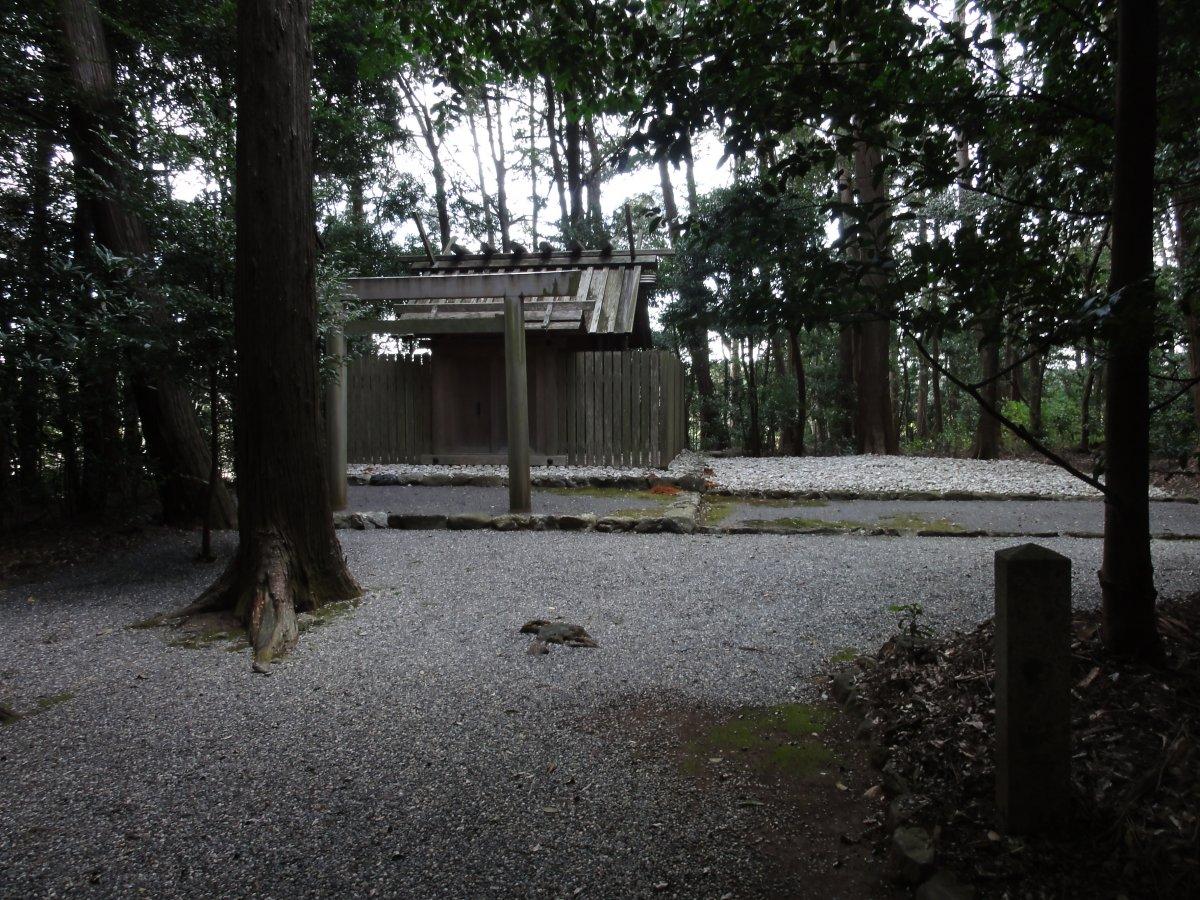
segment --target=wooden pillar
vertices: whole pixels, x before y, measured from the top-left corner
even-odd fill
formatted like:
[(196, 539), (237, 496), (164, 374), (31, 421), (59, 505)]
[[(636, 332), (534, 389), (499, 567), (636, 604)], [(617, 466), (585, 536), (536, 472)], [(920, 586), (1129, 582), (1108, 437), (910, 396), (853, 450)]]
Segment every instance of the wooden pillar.
[(1044, 832), (1062, 824), (1068, 813), (1071, 742), (1070, 675), (1071, 560), (1053, 551), (1030, 543), (995, 552), (996, 755), (996, 797), (1001, 831), (1019, 834)]
[(345, 362), (345, 335), (340, 329), (330, 331), (327, 339), (329, 352), (337, 361), (334, 380), (328, 383), (325, 394), (327, 469), (331, 509), (337, 511), (347, 507), (347, 368)]
[(504, 297), (506, 390), (507, 396), (508, 467), (510, 513), (527, 513), (531, 511), (531, 503), (527, 361), (523, 306), (522, 297), (517, 294), (508, 294)]

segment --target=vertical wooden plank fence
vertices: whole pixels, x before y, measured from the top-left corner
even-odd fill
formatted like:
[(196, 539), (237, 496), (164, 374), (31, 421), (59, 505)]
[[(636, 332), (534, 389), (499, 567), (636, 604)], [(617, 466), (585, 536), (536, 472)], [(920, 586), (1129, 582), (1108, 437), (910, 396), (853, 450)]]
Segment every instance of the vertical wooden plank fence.
[(432, 451), (431, 407), (432, 391), (430, 357), (422, 355), (409, 358), (394, 356), (366, 357), (348, 363), (348, 459), (358, 463), (413, 462)]
[(564, 396), (571, 399), (566, 408), (564, 435), (566, 442), (565, 453), (571, 465), (606, 465), (664, 467), (683, 449), (684, 427), (683, 415), (684, 377), (681, 362), (669, 351), (647, 350), (587, 351), (570, 354), (567, 363)]

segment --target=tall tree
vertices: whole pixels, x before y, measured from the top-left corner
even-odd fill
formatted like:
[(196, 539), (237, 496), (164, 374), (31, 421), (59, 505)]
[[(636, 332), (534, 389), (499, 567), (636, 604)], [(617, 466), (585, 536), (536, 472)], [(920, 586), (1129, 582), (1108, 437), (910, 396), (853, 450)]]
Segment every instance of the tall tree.
[(1112, 307), (1106, 332), (1107, 378), (1105, 400), (1107, 488), (1102, 563), (1099, 575), (1102, 592), (1103, 632), (1108, 647), (1119, 655), (1148, 658), (1161, 656), (1161, 641), (1158, 633), (1149, 526), (1149, 358), (1154, 342), (1155, 295), (1154, 280), (1154, 179), (1156, 144), (1156, 96), (1158, 53), (1158, 0), (1119, 0), (1117, 8), (1116, 127), (1109, 299)]
[(335, 534), (321, 453), (318, 420), (317, 304), (310, 106), (311, 52), (309, 36), (310, 0), (239, 0), (237, 22), (237, 171), (234, 330), (237, 355), (235, 448), (240, 509), (238, 550), (224, 573), (187, 612), (229, 608), (246, 623), (257, 662), (264, 662), (293, 646), (298, 636), (296, 613), (362, 593), (349, 571)]
[[(132, 129), (127, 113), (118, 100), (105, 30), (93, 0), (59, 0), (63, 44), (75, 93), (74, 101), (81, 126), (75, 129), (74, 152), (92, 178), (91, 220), (97, 242), (115, 255), (139, 262), (149, 260), (153, 249), (145, 222), (127, 203), (135, 169), (126, 155)], [(211, 463), (208, 448), (187, 392), (170, 367), (135, 354), (130, 360), (133, 388), (144, 436), (157, 470), (164, 518), (169, 524), (190, 525), (202, 522), (209, 504), (208, 478)], [(133, 288), (145, 304), (147, 323), (160, 342), (170, 342), (171, 319), (163, 296), (153, 288), (147, 277), (136, 278)], [(222, 484), (213, 493), (213, 522), (227, 527), (236, 519), (231, 497)]]

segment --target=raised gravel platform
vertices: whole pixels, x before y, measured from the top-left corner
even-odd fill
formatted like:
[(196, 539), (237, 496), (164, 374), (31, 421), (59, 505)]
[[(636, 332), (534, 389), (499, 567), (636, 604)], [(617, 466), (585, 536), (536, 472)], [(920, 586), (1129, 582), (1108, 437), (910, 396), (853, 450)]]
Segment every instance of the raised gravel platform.
[[(613, 486), (640, 488), (663, 482), (686, 488), (727, 494), (778, 497), (820, 497), (837, 499), (950, 500), (993, 499), (1099, 499), (1100, 492), (1054, 465), (1026, 460), (988, 461), (942, 457), (856, 455), (825, 457), (712, 457), (684, 450), (666, 470), (612, 467), (532, 467), (531, 480), (536, 487)], [(508, 482), (506, 466), (436, 466), (401, 464), (349, 465), (347, 474), (352, 484), (392, 485), (396, 484), (502, 486)], [(1162, 500), (1177, 499), (1161, 488), (1151, 487), (1151, 497)]]
[[(0, 592), (0, 698), (28, 715), (0, 731), (0, 896), (78, 896), (439, 897), (812, 896), (802, 859), (782, 883), (768, 877), (757, 836), (796, 826), (745, 800), (737, 781), (687, 777), (664, 745), (672, 736), (639, 726), (632, 712), (647, 698), (684, 707), (727, 710), (742, 703), (770, 704), (806, 696), (810, 669), (843, 647), (874, 647), (895, 625), (887, 604), (920, 601), (936, 630), (972, 626), (991, 610), (992, 552), (1014, 541), (913, 538), (545, 534), (342, 532), (349, 561), (369, 593), (360, 607), (308, 634), (269, 679), (250, 673), (248, 653), (168, 646), (169, 632), (128, 629), (129, 624), (193, 598), (219, 570), (194, 564), (195, 536), (163, 534), (134, 552)], [(585, 626), (601, 647), (530, 657), (518, 628), (527, 618), (557, 616)], [(1158, 583), (1165, 597), (1196, 588), (1200, 562), (1190, 544), (1154, 543)], [(1098, 541), (1052, 540), (1043, 543), (1073, 557), (1075, 602), (1097, 603)], [(217, 549), (228, 555), (233, 536), (220, 535)]]

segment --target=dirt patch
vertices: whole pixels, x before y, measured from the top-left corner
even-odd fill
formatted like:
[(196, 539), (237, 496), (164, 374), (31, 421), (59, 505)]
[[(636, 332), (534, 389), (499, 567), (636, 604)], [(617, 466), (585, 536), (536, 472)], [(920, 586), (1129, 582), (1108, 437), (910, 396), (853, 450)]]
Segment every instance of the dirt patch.
[(703, 708), (683, 698), (636, 698), (599, 717), (599, 732), (637, 736), (638, 754), (665, 757), (715, 803), (727, 803), (744, 811), (742, 840), (764, 861), (768, 883), (747, 886), (747, 894), (799, 898), (882, 898), (903, 896), (884, 880), (882, 858), (875, 849), (876, 833), (883, 823), (878, 804), (862, 796), (874, 785), (863, 748), (852, 739), (846, 720), (830, 707), (789, 704), (765, 707)]
[(911, 788), (909, 804), (914, 820), (936, 836), (938, 860), (987, 897), (1040, 896), (1067, 897), (1200, 897), (1200, 595), (1160, 605), (1159, 620), (1167, 654), (1165, 667), (1152, 667), (1116, 661), (1103, 650), (1095, 611), (1076, 617), (1072, 645), (1072, 796), (1070, 825), (1051, 837), (1017, 839), (996, 832), (994, 737), (994, 629), (990, 621), (973, 632), (938, 641), (919, 636), (891, 640), (876, 654), (857, 661), (852, 706), (872, 723), (872, 756)]

